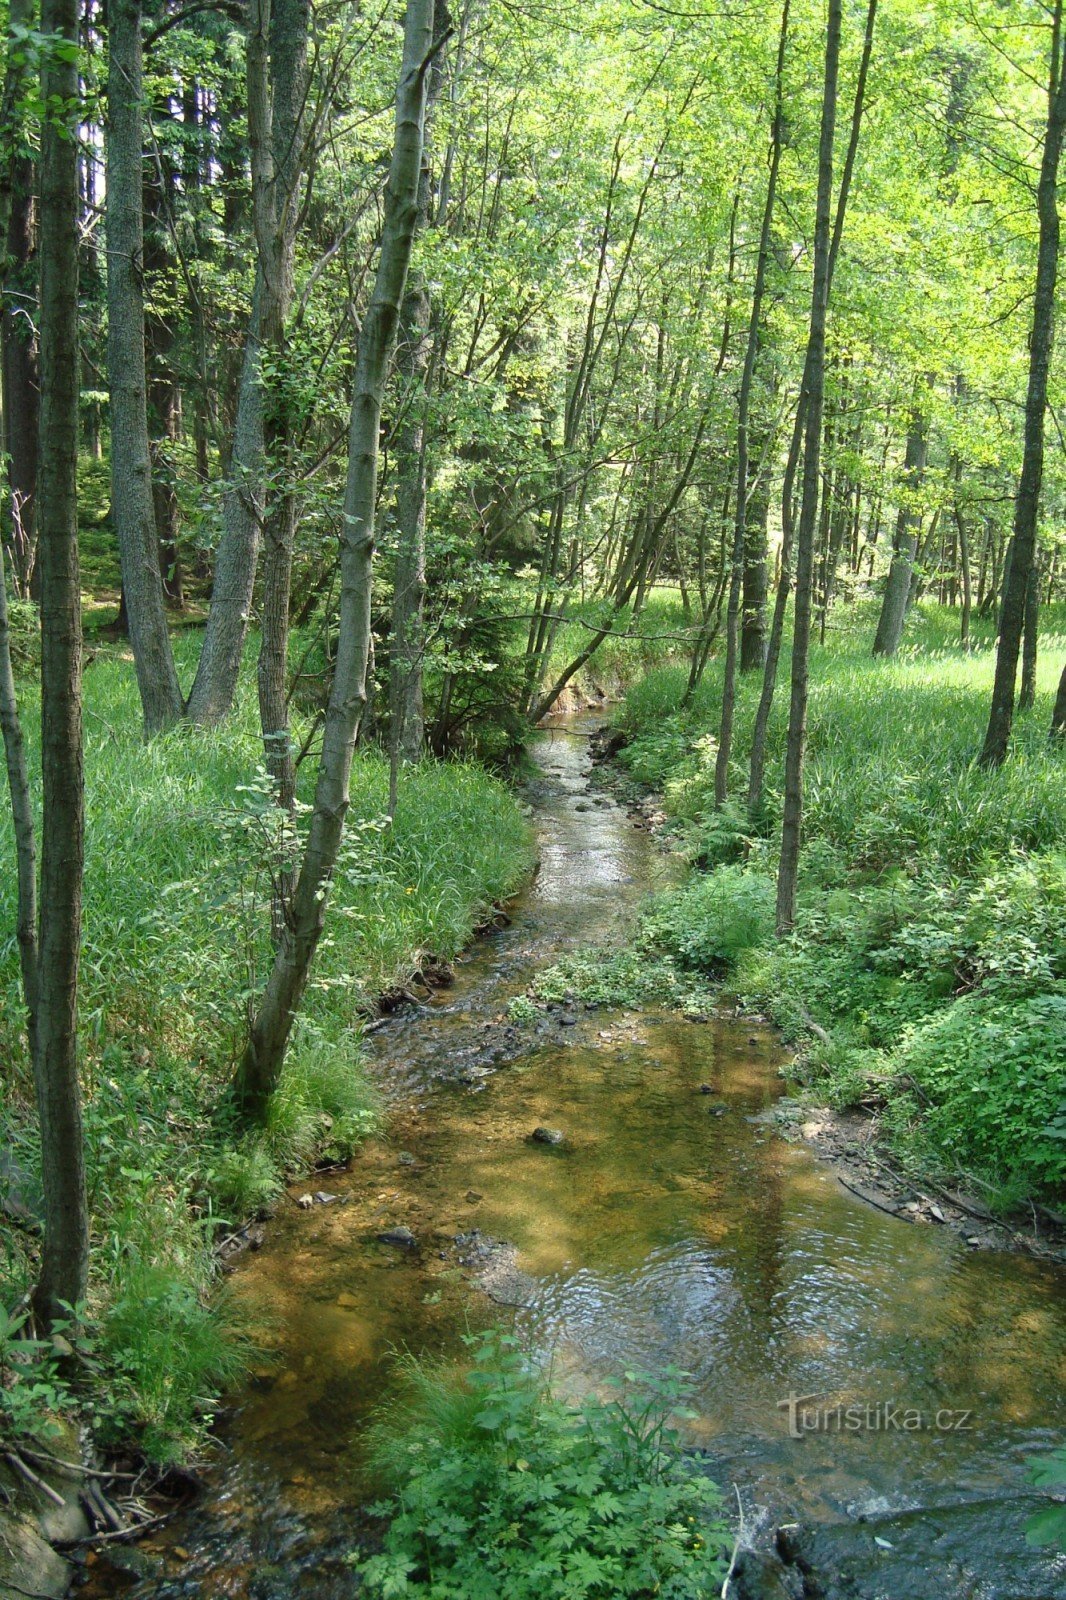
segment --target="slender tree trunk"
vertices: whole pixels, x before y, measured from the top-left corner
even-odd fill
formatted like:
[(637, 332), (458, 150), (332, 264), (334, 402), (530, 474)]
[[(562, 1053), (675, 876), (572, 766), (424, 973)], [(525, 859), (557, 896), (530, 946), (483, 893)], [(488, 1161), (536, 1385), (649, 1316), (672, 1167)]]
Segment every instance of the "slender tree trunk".
[[(264, 23), (268, 36), (249, 48), (250, 85), (249, 112), (257, 156), (253, 169), (253, 202), (260, 256), (267, 265), (263, 280), (270, 283), (270, 313), (263, 323), (264, 347), (280, 371), (290, 360), (287, 327), (293, 287), (296, 228), (303, 158), (309, 0), (276, 0)], [(292, 421), (284, 390), (294, 373), (281, 382), (281, 393), (274, 393), (264, 424), (265, 456), (279, 482), (267, 500), (264, 527), (261, 635), (257, 682), (266, 763), (276, 782), (279, 804), (290, 809), (295, 797), (296, 772), (288, 715), (287, 674), (292, 565), (298, 510), (291, 477), (294, 442)], [(269, 46), (269, 81), (267, 73), (266, 42)]]
[[(395, 815), (400, 764), (418, 761), (425, 739), (423, 695), (424, 619), (426, 580), (427, 418), (427, 377), (431, 363), (431, 307), (429, 286), (424, 273), (417, 267), (409, 273), (399, 324), (397, 368), (403, 382), (404, 418), (394, 442), (397, 465), (396, 514), (398, 537), (395, 567), (389, 678), (390, 742), (390, 817)], [(429, 75), (426, 115), (426, 129), (418, 192), (417, 238), (428, 224), (431, 198), (431, 172), (427, 145), (434, 104), (440, 92), (442, 77), (438, 58)], [(437, 28), (444, 27), (442, 0), (437, 0)]]
[(1044, 459), (1044, 429), (1049, 371), (1054, 339), (1054, 306), (1058, 271), (1059, 221), (1057, 194), (1059, 164), (1066, 120), (1066, 75), (1062, 62), (1062, 6), (1059, 0), (1055, 7), (1048, 98), (1048, 115), (1037, 198), (1039, 240), (1024, 431), (1023, 459), (1015, 506), (1013, 538), (1005, 576), (997, 660), (988, 727), (979, 760), (983, 767), (998, 767), (1006, 759), (1014, 713), (1016, 677), (1025, 619), (1026, 597), (1034, 562)]
[[(307, 0), (278, 3), (271, 18), (271, 0), (253, 0), (249, 21), (247, 51), (249, 138), (253, 171), (253, 209), (257, 246), (255, 283), (240, 376), (232, 447), (223, 502), (223, 531), (217, 552), (211, 604), (198, 668), (186, 710), (191, 721), (210, 725), (223, 719), (232, 707), (250, 618), (259, 554), (268, 512), (267, 464), (282, 442), (267, 415), (262, 359), (280, 346), (291, 286), (293, 233), (300, 158), (299, 139), (292, 139), (279, 166), (280, 151), (271, 148), (272, 96), (278, 123), (294, 117), (297, 128), (303, 101), (302, 83), (306, 56)], [(267, 586), (276, 587), (281, 567), (291, 566), (291, 550), (284, 548), (288, 514), (281, 511), (269, 538)], [(267, 667), (279, 656), (276, 643), (268, 647)], [(271, 703), (266, 718), (273, 723), (279, 708)]]
[(807, 418), (800, 514), (797, 536), (796, 594), (789, 725), (786, 752), (782, 839), (778, 878), (776, 918), (779, 935), (790, 932), (794, 921), (803, 809), (803, 777), (808, 689), (808, 658), (811, 626), (814, 541), (817, 520), (824, 397), (825, 344), (830, 273), (832, 177), (841, 27), (842, 0), (829, 0), (826, 36), (824, 86), (819, 151), (812, 299), (806, 367)]
[(113, 519), (119, 547), (127, 619), (146, 732), (149, 736), (180, 720), (183, 703), (168, 631), (160, 570), (148, 430), (143, 287), (143, 79), (140, 0), (111, 0), (109, 14), (107, 197), (108, 370), (111, 404), (111, 474)]
[(280, 1077), (293, 1020), (305, 988), (325, 919), (328, 892), (343, 835), (353, 752), (366, 700), (375, 509), (382, 396), (390, 362), (417, 222), (428, 73), (433, 51), (433, 0), (408, 0), (396, 114), (396, 129), (386, 201), (386, 213), (373, 294), (360, 331), (350, 423), (348, 473), (341, 537), (341, 589), (337, 655), (326, 717), (317, 786), (308, 839), (287, 922), (237, 1076), (235, 1091), (246, 1114), (260, 1115)]
[[(39, 400), (38, 350), (35, 317), (37, 297), (35, 245), (33, 220), (34, 166), (18, 130), (19, 116), (18, 101), (26, 78), (26, 51), (21, 47), (22, 63), (8, 58), (0, 123), (0, 242), (4, 248), (2, 320), (0, 326), (4, 444), (8, 455), (9, 527), (13, 582), (18, 596), (29, 595), (36, 558), (36, 505), (38, 462)], [(9, 27), (32, 27), (32, 0), (11, 0)]]
[(726, 621), (726, 643), (721, 714), (715, 772), (715, 806), (721, 809), (728, 796), (728, 779), (735, 711), (741, 601), (746, 549), (749, 543), (749, 418), (751, 393), (759, 347), (761, 320), (782, 141), (784, 59), (787, 45), (789, 0), (784, 0), (779, 36), (775, 83), (775, 101), (771, 129), (768, 177), (761, 226), (757, 264), (738, 404), (737, 447), (738, 457), (734, 512), (735, 520)]
[(1054, 705), (1049, 735), (1052, 742), (1066, 741), (1066, 666), (1065, 664), (1061, 675)]
[(902, 486), (892, 558), (873, 646), (873, 655), (894, 656), (901, 640), (909, 604), (921, 516), (914, 502), (923, 482), (927, 458), (928, 444), (926, 420), (917, 397), (909, 421)]
[(771, 469), (768, 463), (750, 492), (746, 529), (741, 626), (740, 670), (744, 674), (762, 670), (765, 664), (767, 645), (766, 611), (768, 596), (767, 552), (771, 483)]
[[(791, 584), (791, 561), (794, 526), (793, 489), (805, 428), (808, 399), (810, 346), (809, 341), (786, 465), (782, 495), (783, 538), (777, 592), (760, 697), (753, 734), (747, 803), (753, 815), (761, 811), (770, 715), (772, 711)], [(859, 144), (869, 70), (875, 34), (878, 0), (868, 0), (862, 53), (852, 105), (848, 146), (843, 168), (829, 248), (825, 297), (827, 306), (844, 229), (851, 183)]]
[(959, 559), (961, 571), (961, 597), (960, 644), (963, 649), (969, 648), (972, 604), (972, 586), (969, 532), (964, 509), (961, 501), (962, 467), (961, 457), (956, 456), (953, 466), (955, 488), (953, 506), (958, 538)]
[(1019, 712), (1032, 709), (1036, 698), (1040, 601), (1042, 578), (1039, 557), (1035, 557), (1027, 587), (1023, 631), (1021, 680), (1018, 706)]
[(81, 918), (84, 818), (81, 700), (81, 629), (77, 521), (78, 402), (79, 398), (77, 125), (79, 88), (76, 61), (78, 18), (76, 0), (42, 0), (41, 31), (62, 40), (64, 51), (48, 51), (42, 73), (43, 103), (53, 109), (41, 126), (41, 461), (39, 499), (42, 635), (42, 757), (43, 791), (37, 1040), (35, 1079), (41, 1135), (45, 1239), (35, 1305), (45, 1326), (85, 1295), (88, 1253), (88, 1225), (77, 1049), (77, 985)]
[(17, 912), (16, 929), (31, 1059), (37, 1058), (38, 981), (36, 866), (36, 847), (31, 792), (12, 664), (7, 594), (2, 545), (0, 545), (0, 727), (3, 737), (10, 796), (17, 867)]

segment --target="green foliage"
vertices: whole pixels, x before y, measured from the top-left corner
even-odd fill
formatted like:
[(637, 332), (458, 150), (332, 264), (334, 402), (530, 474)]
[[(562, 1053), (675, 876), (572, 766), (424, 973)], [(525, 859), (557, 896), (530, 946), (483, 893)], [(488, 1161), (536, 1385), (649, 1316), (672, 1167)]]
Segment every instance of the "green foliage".
[(1066, 1057), (1066, 984), (1057, 989), (1014, 1000), (984, 994), (964, 996), (948, 1008), (909, 1029), (889, 1059), (892, 1125), (919, 1129), (923, 1144), (932, 1145), (950, 1166), (1028, 1179), (1036, 1190), (1066, 1184), (1066, 1084), (1062, 1068)]
[(698, 976), (681, 970), (668, 955), (652, 953), (640, 943), (618, 950), (587, 950), (568, 955), (537, 974), (530, 992), (538, 999), (548, 1003), (568, 1002), (578, 997), (587, 1004), (609, 1006), (674, 1005), (688, 1015), (703, 1016), (712, 1004), (712, 995), (707, 985)]
[(375, 1511), (387, 1520), (380, 1552), (355, 1562), (369, 1593), (382, 1598), (407, 1595), (446, 1600), (539, 1600), (548, 1595), (594, 1600), (623, 1596), (703, 1600), (720, 1592), (725, 1538), (716, 1488), (683, 1455), (672, 1417), (682, 1407), (686, 1391), (679, 1372), (615, 1386), (615, 1398), (567, 1406), (551, 1396), (545, 1376), (529, 1365), (513, 1336), (492, 1332), (468, 1338), (473, 1362), (460, 1373), (407, 1360), (407, 1398), (387, 1423), (378, 1426), (373, 1456), (392, 1493)]
[(59, 1350), (52, 1339), (41, 1340), (30, 1337), (27, 1331), (29, 1312), (9, 1313), (0, 1305), (0, 1435), (7, 1444), (17, 1446), (20, 1440), (45, 1442), (56, 1433), (55, 1414), (70, 1402), (70, 1384), (60, 1371)]
[[(1027, 1539), (1033, 1545), (1042, 1546), (1054, 1543), (1066, 1551), (1066, 1503), (1060, 1499), (1054, 1501), (1033, 1515), (1027, 1524)], [(1031, 1461), (1033, 1482), (1042, 1488), (1066, 1490), (1066, 1446), (1061, 1446), (1047, 1457)]]
[(656, 899), (641, 918), (641, 938), (647, 945), (666, 951), (684, 967), (720, 975), (731, 970), (744, 952), (766, 943), (772, 934), (774, 921), (774, 885), (769, 878), (738, 866), (726, 866), (707, 876), (697, 876), (682, 888)]
[(31, 675), (39, 669), (40, 657), (40, 618), (36, 606), (30, 601), (8, 599), (9, 625), (9, 639), (13, 670), (16, 676)]

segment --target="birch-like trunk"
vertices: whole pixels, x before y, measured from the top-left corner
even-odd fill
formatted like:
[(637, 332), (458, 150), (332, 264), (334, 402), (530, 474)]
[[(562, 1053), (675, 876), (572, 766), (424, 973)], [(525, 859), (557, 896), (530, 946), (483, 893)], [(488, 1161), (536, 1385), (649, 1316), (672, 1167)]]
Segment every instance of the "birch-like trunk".
[(148, 426), (145, 345), (143, 199), (143, 75), (140, 0), (111, 0), (108, 16), (107, 239), (108, 366), (111, 412), (111, 469), (112, 515), (119, 548), (126, 616), (147, 735), (151, 735), (180, 720), (183, 702), (168, 630), (159, 556)]
[(349, 431), (348, 473), (340, 540), (341, 586), (337, 651), (309, 834), (288, 917), (237, 1076), (236, 1093), (246, 1115), (260, 1115), (280, 1076), (293, 1021), (303, 994), (324, 923), (330, 886), (344, 832), (353, 754), (366, 699), (379, 438), (382, 403), (416, 229), (426, 101), (426, 83), (432, 55), (434, 0), (407, 0), (402, 66), (397, 97), (395, 138), (386, 197), (385, 220), (373, 293), (360, 332)]
[(789, 725), (786, 752), (781, 854), (778, 874), (776, 920), (779, 934), (787, 933), (793, 925), (803, 810), (803, 777), (808, 689), (808, 662), (812, 608), (814, 542), (817, 519), (824, 396), (825, 344), (830, 274), (830, 215), (841, 26), (842, 0), (829, 0), (825, 53), (825, 69), (819, 152), (812, 297), (805, 375), (806, 431), (800, 511), (797, 533), (796, 594)]
[(789, 0), (784, 0), (779, 36), (775, 83), (775, 99), (770, 138), (769, 166), (745, 354), (738, 401), (737, 446), (737, 470), (734, 513), (734, 528), (726, 622), (726, 646), (721, 713), (715, 771), (715, 807), (720, 810), (728, 796), (728, 779), (735, 709), (741, 618), (741, 602), (746, 550), (750, 543), (749, 522), (751, 490), (749, 467), (749, 419), (751, 394), (759, 348), (762, 311), (782, 143), (783, 113), (783, 75), (788, 34)]

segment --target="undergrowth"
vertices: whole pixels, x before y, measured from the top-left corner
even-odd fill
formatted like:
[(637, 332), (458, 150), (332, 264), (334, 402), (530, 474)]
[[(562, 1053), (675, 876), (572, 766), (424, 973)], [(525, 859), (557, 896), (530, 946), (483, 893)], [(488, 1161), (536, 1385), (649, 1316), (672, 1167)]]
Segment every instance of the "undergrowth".
[(684, 1454), (674, 1419), (685, 1410), (684, 1376), (675, 1370), (614, 1385), (612, 1398), (568, 1405), (553, 1396), (547, 1376), (527, 1360), (514, 1336), (493, 1330), (466, 1338), (471, 1360), (460, 1369), (408, 1358), (403, 1362), (406, 1390), (375, 1429), (370, 1455), (389, 1496), (372, 1509), (384, 1522), (380, 1550), (352, 1558), (370, 1596), (432, 1596), (434, 1600), (533, 1600), (565, 1595), (573, 1600), (611, 1600), (617, 1596), (702, 1600), (720, 1593), (726, 1541), (717, 1489)]

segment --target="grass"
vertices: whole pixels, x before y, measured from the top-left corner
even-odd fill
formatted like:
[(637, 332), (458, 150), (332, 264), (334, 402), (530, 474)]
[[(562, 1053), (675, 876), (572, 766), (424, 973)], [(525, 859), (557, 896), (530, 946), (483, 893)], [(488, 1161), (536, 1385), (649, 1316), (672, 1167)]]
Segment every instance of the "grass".
[(662, 791), (671, 826), (698, 871), (689, 883), (646, 910), (638, 940), (639, 949), (685, 974), (714, 975), (773, 1016), (801, 1047), (804, 1069), (817, 1090), (838, 1104), (880, 1105), (884, 1132), (903, 1156), (984, 1183), (1006, 1206), (1026, 1195), (1056, 1195), (1066, 1184), (1066, 786), (1063, 753), (1047, 742), (1051, 705), (1066, 650), (1066, 620), (1060, 608), (1045, 617), (1036, 706), (1017, 719), (1012, 757), (995, 773), (975, 766), (988, 711), (995, 652), (988, 629), (966, 653), (953, 642), (958, 618), (934, 605), (916, 610), (899, 657), (884, 663), (868, 653), (875, 619), (869, 605), (843, 612), (825, 647), (812, 651), (804, 849), (795, 937), (777, 942), (771, 932), (772, 886), (778, 847), (787, 692), (783, 678), (771, 726), (765, 803), (758, 818), (746, 815), (746, 761), (760, 684), (750, 679), (741, 684), (730, 805), (716, 813), (712, 794), (721, 678), (713, 667), (691, 704), (683, 705), (687, 674), (681, 665), (659, 666), (631, 690), (617, 718), (631, 739), (622, 757), (638, 780)]
[[(86, 671), (86, 859), (80, 1000), (86, 1135), (92, 1222), (91, 1312), (114, 1401), (105, 1422), (114, 1431), (133, 1431), (155, 1459), (173, 1459), (196, 1445), (210, 1397), (232, 1377), (242, 1342), (224, 1302), (216, 1302), (213, 1246), (220, 1231), (272, 1203), (286, 1174), (319, 1156), (344, 1159), (378, 1122), (377, 1099), (359, 1058), (362, 1020), (378, 994), (406, 981), (428, 952), (446, 959), (460, 950), (493, 904), (517, 890), (532, 865), (528, 823), (507, 787), (471, 764), (425, 764), (404, 774), (395, 822), (386, 824), (387, 760), (373, 750), (359, 751), (353, 768), (348, 843), (335, 883), (327, 929), (279, 1091), (264, 1129), (244, 1135), (227, 1121), (225, 1092), (269, 958), (269, 887), (282, 843), (262, 779), (253, 686), (245, 682), (236, 715), (218, 730), (183, 730), (144, 744), (131, 663), (120, 650), (99, 649)], [(0, 1129), (23, 1188), (32, 1190), (37, 1165), (31, 1079), (22, 1026), (14, 927), (14, 872), (0, 874), (0, 1051), (8, 1067), (0, 1091)], [(11, 1306), (32, 1280), (34, 1238), (4, 1229), (0, 1295)], [(26, 688), (22, 709), (32, 764), (36, 761), (37, 719), (33, 690)], [(13, 861), (10, 812), (0, 813), (0, 860)], [(174, 642), (187, 678), (196, 642), (178, 634)], [(301, 799), (309, 802), (310, 764), (301, 773)]]

